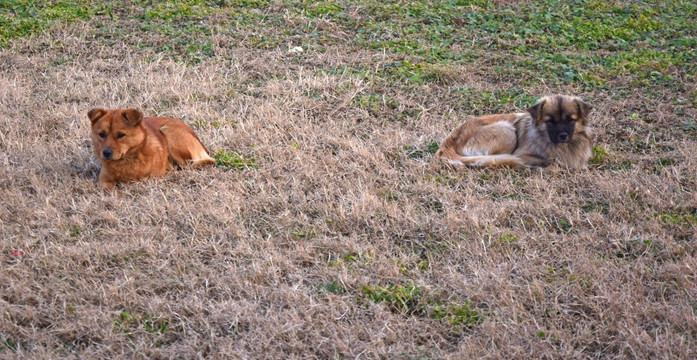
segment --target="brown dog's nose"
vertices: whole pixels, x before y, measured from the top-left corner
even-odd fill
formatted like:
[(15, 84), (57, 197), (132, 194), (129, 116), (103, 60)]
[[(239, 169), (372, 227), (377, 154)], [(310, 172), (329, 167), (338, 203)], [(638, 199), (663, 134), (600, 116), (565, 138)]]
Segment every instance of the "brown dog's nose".
[(103, 158), (108, 160), (112, 159), (113, 153), (112, 149), (108, 148), (107, 148), (103, 150), (102, 155)]

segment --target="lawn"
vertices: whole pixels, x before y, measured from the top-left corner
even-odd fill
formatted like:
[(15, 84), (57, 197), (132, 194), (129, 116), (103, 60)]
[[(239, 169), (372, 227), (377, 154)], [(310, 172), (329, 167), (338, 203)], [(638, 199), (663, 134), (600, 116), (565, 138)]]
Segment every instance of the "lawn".
[[(696, 358), (697, 350), (697, 4), (693, 1), (522, 1), (508, 0), (388, 1), (211, 0), (49, 1), (5, 0), (0, 11), (0, 358), (387, 358), (391, 359), (542, 358)], [(556, 93), (578, 95), (593, 106), (588, 122), (593, 128), (594, 156), (588, 170), (574, 172), (555, 166), (542, 169), (469, 169), (440, 165), (432, 155), (454, 127), (475, 115), (522, 111), (539, 97)], [(166, 177), (119, 185), (119, 195), (99, 189), (96, 183), (100, 167), (92, 149), (87, 111), (94, 108), (136, 107), (149, 116), (172, 116), (190, 124), (218, 162), (216, 167), (171, 171)]]

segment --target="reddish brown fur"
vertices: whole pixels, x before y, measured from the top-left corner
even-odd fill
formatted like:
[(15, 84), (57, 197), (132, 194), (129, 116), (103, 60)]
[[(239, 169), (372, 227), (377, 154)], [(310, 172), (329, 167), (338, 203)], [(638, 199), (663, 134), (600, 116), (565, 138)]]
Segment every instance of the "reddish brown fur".
[(207, 151), (192, 129), (180, 120), (160, 117), (143, 117), (139, 110), (131, 109), (118, 109), (114, 110), (92, 109), (87, 113), (92, 123), (91, 134), (94, 151), (102, 164), (99, 180), (100, 185), (112, 189), (117, 182), (135, 181), (148, 176), (163, 176), (175, 164), (182, 166), (189, 164), (197, 165), (214, 164), (215, 160), (208, 155)]
[[(484, 116), (472, 119), (457, 127), (448, 138), (444, 140), (436, 154), (439, 160), (454, 164), (472, 166), (545, 166), (553, 161), (573, 169), (585, 168), (592, 154), (589, 128), (586, 127), (586, 118), (591, 107), (579, 98), (569, 96), (557, 95), (542, 98), (524, 113), (501, 114)], [(568, 135), (568, 141), (561, 143), (554, 140), (563, 133)]]

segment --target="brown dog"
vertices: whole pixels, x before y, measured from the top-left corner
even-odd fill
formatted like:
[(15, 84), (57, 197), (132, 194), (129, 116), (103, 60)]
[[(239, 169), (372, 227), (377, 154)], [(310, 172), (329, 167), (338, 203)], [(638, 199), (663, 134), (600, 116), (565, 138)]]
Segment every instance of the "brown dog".
[(102, 164), (99, 180), (100, 185), (112, 189), (117, 182), (133, 181), (149, 176), (163, 176), (175, 163), (181, 166), (190, 164), (195, 165), (215, 164), (215, 160), (210, 156), (193, 130), (180, 120), (158, 117), (144, 117), (141, 112), (134, 109), (118, 110), (91, 109), (88, 113), (92, 125), (91, 136), (95, 153)]
[(468, 121), (456, 128), (452, 133), (441, 145), (435, 156), (440, 160), (453, 164), (477, 167), (498, 166), (548, 166), (552, 161), (576, 170), (586, 168), (592, 153), (590, 129), (586, 126), (586, 118), (592, 107), (576, 96), (555, 95), (542, 98), (524, 113), (518, 113), (482, 116)]

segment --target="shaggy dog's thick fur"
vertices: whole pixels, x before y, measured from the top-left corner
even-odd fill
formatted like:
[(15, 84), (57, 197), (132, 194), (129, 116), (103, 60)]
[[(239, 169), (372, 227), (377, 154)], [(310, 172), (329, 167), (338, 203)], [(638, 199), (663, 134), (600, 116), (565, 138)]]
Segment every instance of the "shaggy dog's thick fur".
[(576, 96), (555, 95), (542, 98), (523, 113), (515, 113), (484, 116), (472, 119), (457, 127), (448, 138), (444, 140), (436, 154), (436, 158), (451, 164), (479, 167), (496, 166), (546, 166), (553, 162), (572, 169), (585, 169), (592, 155), (592, 146), (590, 136), (590, 130), (587, 126), (587, 116), (592, 107)]

